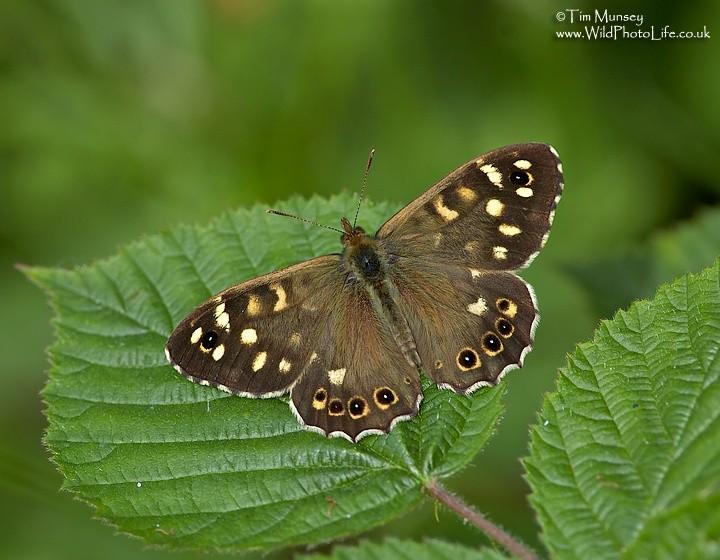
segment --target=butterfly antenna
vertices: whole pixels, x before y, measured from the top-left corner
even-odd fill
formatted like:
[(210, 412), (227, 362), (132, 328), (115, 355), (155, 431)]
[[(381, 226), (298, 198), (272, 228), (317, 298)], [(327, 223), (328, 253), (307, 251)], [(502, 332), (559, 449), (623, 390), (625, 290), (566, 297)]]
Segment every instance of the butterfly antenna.
[(363, 177), (358, 204), (356, 209), (355, 216), (353, 224), (353, 228), (356, 226), (358, 218), (361, 205), (365, 197), (368, 176), (373, 160), (375, 152), (374, 148), (370, 151), (365, 171)]
[(267, 209), (266, 213), (287, 217), (295, 219), (299, 221), (323, 228), (338, 232), (342, 234), (345, 233), (343, 230), (330, 226), (318, 223), (318, 222), (300, 217), (295, 215), (272, 209)]

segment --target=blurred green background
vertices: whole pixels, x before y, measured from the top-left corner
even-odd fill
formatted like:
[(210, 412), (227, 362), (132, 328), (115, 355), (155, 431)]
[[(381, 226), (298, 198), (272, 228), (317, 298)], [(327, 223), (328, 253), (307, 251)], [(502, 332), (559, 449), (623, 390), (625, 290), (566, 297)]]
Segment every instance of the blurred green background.
[[(505, 144), (534, 140), (553, 143), (564, 160), (566, 187), (549, 244), (525, 276), (535, 285), (543, 314), (535, 348), (524, 369), (509, 376), (508, 412), (490, 446), (450, 486), (495, 520), (536, 546), (538, 529), (529, 508), (519, 458), (527, 452), (527, 430), (567, 351), (591, 334), (602, 312), (643, 292), (608, 275), (600, 307), (573, 270), (645, 243), (656, 232), (688, 219), (720, 200), (720, 81), (718, 40), (626, 41), (558, 40), (554, 31), (580, 28), (555, 21), (556, 11), (571, 7), (592, 10), (596, 4), (517, 0), (513, 2), (293, 0), (138, 1), (4, 0), (0, 5), (0, 333), (3, 361), (0, 400), (0, 558), (194, 558), (198, 555), (151, 550), (91, 518), (90, 508), (57, 491), (61, 482), (40, 442), (45, 423), (39, 395), (48, 368), (43, 351), (51, 341), (50, 312), (41, 294), (12, 267), (16, 262), (69, 267), (111, 254), (121, 244), (180, 222), (201, 223), (230, 207), (278, 201), (292, 194), (331, 194), (358, 186), (369, 147), (378, 148), (369, 186), (371, 198), (407, 202), (445, 174), (477, 154)], [(604, 3), (612, 12), (644, 14), (645, 24), (720, 33), (720, 2), (708, 1), (677, 3)], [(483, 538), (445, 512), (426, 506), (375, 532), (400, 536), (435, 536), (477, 544)]]

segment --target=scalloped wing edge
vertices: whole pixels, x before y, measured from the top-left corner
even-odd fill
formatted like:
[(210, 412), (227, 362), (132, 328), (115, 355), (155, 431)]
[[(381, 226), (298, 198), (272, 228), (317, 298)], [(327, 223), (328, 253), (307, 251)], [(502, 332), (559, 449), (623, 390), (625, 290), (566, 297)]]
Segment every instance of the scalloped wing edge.
[[(340, 431), (327, 432), (321, 428), (305, 422), (290, 398), (288, 401), (289, 407), (293, 415), (303, 429), (322, 435), (329, 438), (341, 437), (355, 444), (366, 436), (375, 435), (385, 435), (392, 431), (398, 423), (414, 418), (418, 414), (424, 395), (420, 393), (416, 401), (413, 412), (409, 414), (398, 416), (393, 419), (386, 430), (372, 428), (359, 432), (354, 439), (344, 432)], [(212, 387), (232, 395), (249, 398), (260, 399), (276, 398), (291, 393), (298, 380), (288, 387), (271, 393), (256, 394), (239, 391), (235, 391), (224, 385), (199, 378), (187, 373), (178, 365), (172, 362), (168, 349), (165, 347), (165, 356), (172, 368), (188, 380), (196, 384), (207, 387)]]
[(416, 400), (413, 412), (393, 418), (386, 430), (375, 428), (366, 429), (358, 433), (354, 439), (348, 434), (340, 430), (334, 431), (328, 433), (320, 427), (305, 423), (291, 399), (289, 401), (290, 408), (293, 414), (302, 427), (309, 431), (323, 435), (330, 438), (341, 437), (353, 443), (356, 443), (366, 436), (375, 435), (386, 435), (393, 430), (398, 423), (412, 419), (418, 414), (423, 398), (422, 391)]

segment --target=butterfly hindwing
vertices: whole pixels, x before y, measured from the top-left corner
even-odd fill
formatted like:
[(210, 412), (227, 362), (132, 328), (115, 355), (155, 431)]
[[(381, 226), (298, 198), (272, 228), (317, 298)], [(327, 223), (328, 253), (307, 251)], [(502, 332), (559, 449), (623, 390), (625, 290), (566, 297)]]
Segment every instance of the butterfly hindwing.
[(420, 407), (421, 393), (418, 370), (406, 361), (392, 337), (373, 310), (364, 290), (347, 287), (340, 296), (341, 304), (334, 308), (318, 345), (318, 351), (311, 361), (299, 382), (293, 387), (291, 394), (292, 407), (304, 424), (328, 435), (341, 435), (355, 441), (368, 434), (388, 432), (396, 421), (414, 416)]
[(413, 277), (417, 263), (402, 258), (398, 260), (394, 280), (400, 293), (404, 313), (409, 317), (426, 374), (441, 387), (462, 393), (472, 392), (480, 386), (495, 385), (508, 370), (521, 366), (524, 358), (531, 348), (534, 333), (539, 317), (532, 290), (528, 284), (510, 271), (481, 271), (460, 266), (423, 264), (426, 281), (418, 283), (406, 280)]
[(420, 257), (450, 262), (460, 261), (476, 268), (487, 270), (515, 270), (528, 264), (545, 243), (563, 187), (562, 166), (555, 150), (546, 144), (529, 143), (504, 147), (474, 159), (453, 172), (396, 214), (381, 227), (376, 235), (396, 244), (396, 251)]

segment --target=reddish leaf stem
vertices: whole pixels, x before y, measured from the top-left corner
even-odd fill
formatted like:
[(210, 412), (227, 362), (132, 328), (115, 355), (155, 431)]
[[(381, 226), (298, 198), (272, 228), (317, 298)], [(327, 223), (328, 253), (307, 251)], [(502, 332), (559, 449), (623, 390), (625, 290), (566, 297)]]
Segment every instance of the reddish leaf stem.
[(538, 560), (538, 556), (532, 551), (505, 531), (474, 510), (459, 498), (450, 493), (433, 479), (425, 487), (426, 491), (437, 500), (453, 511), (458, 515), (481, 530), (488, 538), (504, 547), (510, 553), (523, 560)]

